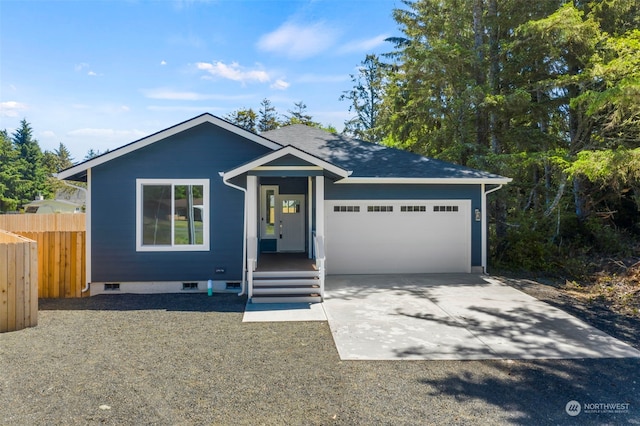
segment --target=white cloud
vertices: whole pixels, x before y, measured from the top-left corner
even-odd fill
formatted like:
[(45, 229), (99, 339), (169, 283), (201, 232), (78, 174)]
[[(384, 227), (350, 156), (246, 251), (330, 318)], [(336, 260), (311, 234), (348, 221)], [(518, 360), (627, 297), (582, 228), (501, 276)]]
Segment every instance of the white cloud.
[(160, 65), (167, 65), (167, 62), (164, 60), (163, 59), (160, 63)]
[(98, 74), (93, 71), (88, 71), (87, 75), (92, 76), (97, 76)]
[(263, 35), (257, 43), (258, 48), (262, 50), (279, 54), (296, 59), (302, 59), (314, 56), (326, 50), (333, 45), (334, 45), (339, 35), (338, 31), (323, 22), (319, 22), (311, 24), (299, 24), (291, 22), (286, 22), (273, 32)]
[(238, 63), (234, 62), (228, 65), (221, 61), (211, 62), (213, 63), (201, 62), (196, 63), (196, 67), (200, 70), (207, 72), (210, 76), (219, 77), (243, 83), (252, 82), (260, 82), (262, 83), (271, 81), (268, 73), (261, 69), (248, 69), (239, 65)]
[(51, 139), (55, 139), (56, 137), (56, 135), (54, 131), (50, 130), (47, 130), (40, 132), (40, 136), (43, 138)]
[(28, 106), (26, 104), (14, 101), (0, 102), (0, 116), (13, 117), (17, 117), (24, 111), (28, 110)]
[(390, 36), (386, 34), (381, 34), (375, 37), (367, 39), (353, 41), (345, 44), (338, 49), (338, 53), (344, 54), (345, 53), (349, 53), (368, 52), (385, 43), (385, 40)]
[(286, 90), (290, 85), (291, 84), (281, 79), (277, 79), (270, 87), (273, 89), (280, 90)]

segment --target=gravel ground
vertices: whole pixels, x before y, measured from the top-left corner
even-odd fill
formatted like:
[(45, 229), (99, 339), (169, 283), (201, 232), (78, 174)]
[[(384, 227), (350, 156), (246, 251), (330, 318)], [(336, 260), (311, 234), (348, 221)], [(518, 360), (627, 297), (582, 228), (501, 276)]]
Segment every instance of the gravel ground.
[[(245, 299), (232, 295), (177, 294), (173, 295), (112, 295), (81, 299), (40, 300), (39, 326), (15, 332), (0, 334), (0, 425), (85, 425), (89, 424), (222, 425), (309, 425), (534, 424), (640, 424), (640, 359), (504, 361), (340, 361), (327, 322), (271, 323), (241, 323)], [(573, 418), (564, 411), (570, 399), (589, 404), (610, 403), (630, 404), (623, 413), (581, 413)]]

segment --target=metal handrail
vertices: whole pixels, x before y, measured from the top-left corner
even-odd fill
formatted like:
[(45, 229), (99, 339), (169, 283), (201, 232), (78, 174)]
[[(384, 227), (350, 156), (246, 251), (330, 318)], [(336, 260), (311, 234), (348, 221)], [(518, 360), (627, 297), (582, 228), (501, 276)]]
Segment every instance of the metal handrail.
[(248, 291), (247, 295), (250, 301), (253, 294), (253, 272), (255, 271), (257, 264), (258, 249), (257, 248), (257, 237), (252, 237), (247, 239), (247, 271)]
[(314, 231), (313, 235), (314, 251), (314, 255), (319, 274), (320, 286), (320, 295), (322, 300), (324, 300), (325, 269), (325, 261), (324, 244), (324, 240), (322, 236), (317, 236)]

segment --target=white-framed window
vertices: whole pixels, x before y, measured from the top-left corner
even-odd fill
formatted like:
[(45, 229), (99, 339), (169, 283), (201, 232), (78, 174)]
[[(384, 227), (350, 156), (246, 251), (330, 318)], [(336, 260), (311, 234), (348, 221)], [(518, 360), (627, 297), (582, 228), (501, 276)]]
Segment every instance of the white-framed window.
[(208, 251), (210, 247), (209, 240), (209, 219), (210, 207), (208, 179), (136, 179), (136, 251)]

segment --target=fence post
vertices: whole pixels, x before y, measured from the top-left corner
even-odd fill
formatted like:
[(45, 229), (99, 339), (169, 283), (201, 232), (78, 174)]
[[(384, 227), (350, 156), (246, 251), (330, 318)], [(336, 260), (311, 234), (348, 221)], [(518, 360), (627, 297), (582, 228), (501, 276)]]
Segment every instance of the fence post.
[(37, 243), (24, 237), (0, 230), (0, 332), (15, 331), (37, 325), (38, 300), (37, 293), (38, 289), (37, 276), (38, 265), (37, 260)]

